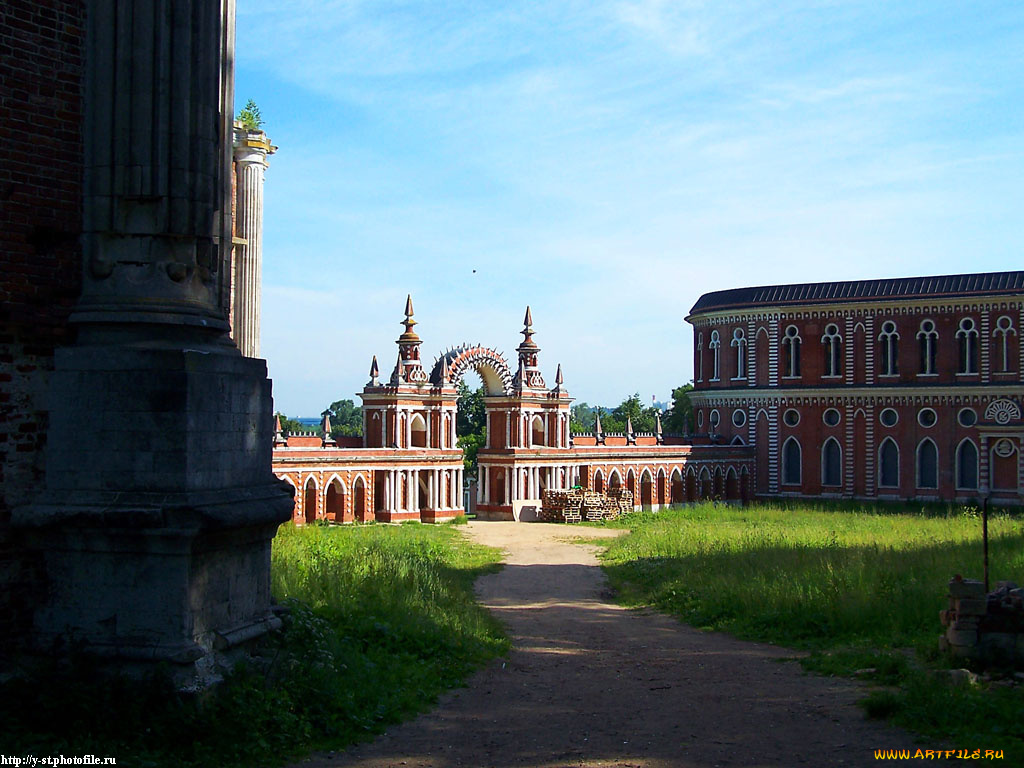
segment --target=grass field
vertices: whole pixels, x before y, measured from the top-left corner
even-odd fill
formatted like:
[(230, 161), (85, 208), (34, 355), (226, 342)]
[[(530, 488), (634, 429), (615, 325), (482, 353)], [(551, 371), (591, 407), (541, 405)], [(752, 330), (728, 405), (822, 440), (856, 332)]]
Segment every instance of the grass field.
[(0, 691), (0, 741), (6, 754), (91, 754), (116, 757), (118, 766), (238, 766), (273, 765), (314, 748), (332, 749), (347, 745), (430, 706), (442, 690), (458, 684), (480, 663), (507, 650), (508, 643), (497, 623), (473, 600), (472, 585), (477, 576), (498, 566), (498, 552), (465, 541), (450, 525), (287, 526), (281, 527), (273, 548), (272, 587), (275, 597), (291, 607), (285, 630), (265, 650), (262, 662), (234, 671), (225, 683), (202, 697), (183, 696), (161, 678), (146, 682), (110, 681), (83, 658), (71, 670), (43, 669), (6, 683)]
[[(939, 611), (946, 607), (946, 583), (956, 573), (980, 579), (982, 571), (981, 521), (974, 510), (934, 510), (927, 513), (807, 506), (753, 506), (742, 508), (707, 504), (655, 513), (636, 513), (620, 520), (632, 533), (609, 544), (602, 565), (625, 604), (655, 606), (693, 625), (813, 652), (803, 662), (808, 669), (827, 674), (852, 674), (855, 670), (874, 669), (862, 674), (888, 687), (871, 692), (864, 704), (870, 715), (891, 717), (898, 723), (960, 745), (1003, 748), (1024, 765), (1024, 695), (1020, 687), (981, 686), (951, 687), (940, 683), (933, 669), (963, 664), (938, 655)], [(989, 521), (991, 581), (1024, 579), (1024, 519), (994, 514)]]

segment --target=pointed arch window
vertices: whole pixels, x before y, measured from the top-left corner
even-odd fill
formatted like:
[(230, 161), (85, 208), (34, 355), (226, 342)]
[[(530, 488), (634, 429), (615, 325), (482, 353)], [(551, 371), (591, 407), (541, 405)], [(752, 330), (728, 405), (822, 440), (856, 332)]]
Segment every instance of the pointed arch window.
[(881, 367), (881, 376), (893, 376), (898, 375), (898, 346), (899, 334), (893, 321), (887, 321), (882, 324), (881, 331), (878, 338), (879, 342), (879, 359)]
[(782, 482), (786, 485), (800, 485), (802, 480), (802, 453), (800, 444), (796, 438), (791, 436), (785, 442), (782, 449)]
[(930, 438), (925, 438), (918, 444), (916, 462), (917, 488), (938, 489), (938, 453), (936, 445)]
[(842, 338), (837, 324), (832, 323), (827, 325), (821, 339), (824, 351), (824, 377), (838, 377), (842, 375), (841, 356)]
[(1009, 341), (1009, 336), (1016, 336), (1017, 333), (1013, 326), (1013, 320), (1008, 316), (1005, 315), (998, 318), (992, 335), (996, 339), (997, 349), (1000, 353), (1001, 367), (998, 372), (1003, 373), (1011, 372), (1010, 361), (1011, 348)]
[(703, 359), (704, 339), (702, 331), (697, 337), (696, 351), (697, 365), (697, 373), (696, 380), (699, 382), (703, 380)]
[(736, 379), (747, 379), (747, 342), (745, 338), (745, 331), (741, 328), (736, 328), (733, 332), (731, 346), (736, 349)]
[(842, 482), (842, 451), (839, 442), (834, 438), (830, 438), (822, 445), (821, 473), (823, 486), (840, 486)]
[(896, 441), (889, 437), (882, 442), (879, 451), (879, 487), (894, 488), (899, 487), (899, 449)]
[(979, 486), (978, 478), (979, 474), (978, 449), (971, 440), (965, 438), (958, 446), (956, 454), (956, 463), (955, 467), (957, 488), (964, 490), (976, 490)]
[(713, 357), (712, 366), (712, 376), (711, 381), (718, 381), (720, 378), (720, 350), (721, 346), (719, 330), (712, 330), (708, 347), (712, 350)]
[(969, 317), (961, 318), (956, 335), (958, 341), (960, 366), (959, 373), (967, 375), (978, 373), (978, 332), (973, 319)]
[(800, 346), (801, 340), (798, 329), (795, 325), (791, 325), (786, 328), (782, 342), (784, 357), (784, 364), (787, 377), (795, 378), (800, 376)]
[(920, 364), (919, 375), (933, 375), (937, 374), (936, 365), (937, 344), (938, 334), (934, 322), (930, 319), (926, 319), (921, 322), (917, 336), (919, 347)]

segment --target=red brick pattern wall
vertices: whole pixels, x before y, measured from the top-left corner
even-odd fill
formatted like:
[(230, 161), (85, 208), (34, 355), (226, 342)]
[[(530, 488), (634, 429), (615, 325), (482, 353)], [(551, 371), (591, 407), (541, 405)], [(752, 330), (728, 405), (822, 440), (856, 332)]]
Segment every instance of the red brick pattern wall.
[(0, 6), (0, 145), (4, 149), (0, 169), (0, 490), (0, 614), (14, 619), (2, 623), (8, 633), (0, 642), (5, 642), (23, 626), (33, 597), (33, 567), (12, 549), (9, 525), (11, 508), (31, 501), (42, 490), (47, 416), (45, 398), (55, 347), (69, 342), (66, 320), (80, 289), (81, 256), (80, 252), (82, 151), (81, 133), (84, 26), (82, 2), (47, 0), (5, 0)]
[[(693, 318), (697, 369), (705, 371), (693, 394), (697, 439), (756, 446), (758, 493), (891, 499), (971, 500), (988, 484), (996, 502), (1019, 504), (1024, 501), (1019, 479), (1024, 468), (1020, 422), (997, 426), (983, 415), (992, 402), (1021, 404), (1024, 399), (1024, 356), (1020, 345), (1024, 324), (1024, 303), (1019, 295), (930, 299), (924, 295), (866, 303), (836, 301), (830, 305), (778, 310), (764, 306)], [(958, 452), (969, 440), (979, 455), (972, 482), (961, 484), (956, 473)], [(796, 377), (788, 366), (787, 330), (792, 328), (800, 350)], [(966, 365), (960, 340), (965, 329), (973, 329), (971, 363)], [(896, 366), (888, 365), (884, 355), (891, 332), (895, 332)], [(828, 341), (840, 337), (838, 358), (827, 359)], [(716, 368), (712, 333), (718, 344), (718, 377), (712, 376)], [(792, 475), (786, 472), (787, 460), (800, 470)], [(799, 454), (786, 452), (787, 443), (799, 446)], [(736, 337), (745, 339), (746, 347), (731, 344)], [(931, 348), (922, 340), (932, 334)], [(998, 456), (999, 448), (1013, 453)]]

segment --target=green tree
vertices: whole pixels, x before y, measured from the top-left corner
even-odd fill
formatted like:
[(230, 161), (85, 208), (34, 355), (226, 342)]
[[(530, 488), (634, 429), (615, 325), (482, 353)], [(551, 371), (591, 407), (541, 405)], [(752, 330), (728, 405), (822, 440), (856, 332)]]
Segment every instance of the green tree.
[(282, 433), (291, 434), (299, 432), (307, 431), (308, 428), (300, 422), (295, 419), (292, 419), (280, 412), (276, 412), (276, 417), (280, 420)]
[(360, 436), (362, 432), (362, 418), (361, 407), (356, 405), (351, 399), (342, 399), (332, 403), (321, 415), (329, 415), (331, 422), (331, 436), (336, 439), (341, 436)]
[(238, 114), (236, 119), (242, 123), (243, 127), (250, 131), (256, 131), (260, 130), (264, 124), (260, 110), (254, 100), (249, 98), (242, 110)]
[(464, 463), (467, 474), (476, 473), (478, 449), (486, 443), (486, 413), (484, 403), (484, 391), (482, 386), (473, 391), (461, 379), (457, 387), (458, 396), (456, 425), (457, 445), (464, 451)]
[(581, 402), (571, 406), (570, 417), (570, 426), (571, 432), (578, 434), (589, 433), (593, 431), (595, 423), (595, 416), (596, 408), (590, 406), (585, 402)]
[(693, 389), (693, 383), (688, 383), (674, 389), (672, 393), (672, 405), (663, 422), (664, 431), (671, 434), (690, 434), (693, 430), (693, 410), (690, 398), (690, 393)]
[(612, 417), (615, 424), (622, 426), (615, 429), (606, 427), (606, 431), (625, 431), (627, 424), (627, 419), (631, 419), (634, 432), (654, 432), (656, 427), (655, 415), (657, 410), (652, 406), (644, 408), (638, 393), (634, 393), (613, 410)]

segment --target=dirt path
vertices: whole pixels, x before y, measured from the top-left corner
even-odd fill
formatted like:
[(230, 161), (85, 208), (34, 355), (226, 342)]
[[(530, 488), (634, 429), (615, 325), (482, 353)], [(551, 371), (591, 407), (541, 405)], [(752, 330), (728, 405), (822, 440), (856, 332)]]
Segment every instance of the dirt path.
[(467, 534), (480, 543), (502, 547), (509, 553), (503, 571), (483, 577), (476, 586), (481, 599), (509, 628), (514, 647), (508, 659), (491, 664), (472, 678), (468, 687), (445, 694), (434, 711), (392, 729), (377, 740), (340, 754), (318, 756), (304, 766), (447, 768), (453, 766), (557, 768), (639, 768), (737, 766), (875, 766), (874, 749), (919, 748), (910, 735), (865, 719), (854, 703), (864, 690), (853, 682), (804, 675), (796, 662), (778, 662), (793, 652), (695, 630), (657, 613), (628, 611), (612, 603), (593, 548), (571, 542), (571, 536), (612, 536), (621, 532), (597, 529), (577, 530), (549, 524), (473, 522)]

